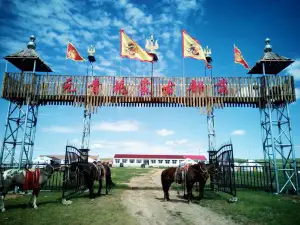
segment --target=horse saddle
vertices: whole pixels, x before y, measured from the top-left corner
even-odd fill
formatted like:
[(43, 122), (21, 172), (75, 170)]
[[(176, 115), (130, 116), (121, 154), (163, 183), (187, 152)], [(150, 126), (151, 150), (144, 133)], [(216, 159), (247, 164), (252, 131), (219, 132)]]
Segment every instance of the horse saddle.
[(187, 172), (189, 168), (190, 164), (185, 164), (184, 167), (184, 171)]
[(38, 188), (39, 184), (40, 174), (40, 170), (38, 169), (27, 169), (26, 167), (25, 171), (26, 171), (24, 179), (23, 189), (26, 190), (30, 189), (34, 189)]

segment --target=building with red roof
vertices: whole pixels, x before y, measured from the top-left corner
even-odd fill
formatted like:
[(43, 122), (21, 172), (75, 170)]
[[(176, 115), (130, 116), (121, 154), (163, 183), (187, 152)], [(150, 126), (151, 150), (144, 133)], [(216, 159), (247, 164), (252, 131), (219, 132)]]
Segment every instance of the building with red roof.
[(113, 167), (140, 167), (143, 165), (142, 164), (154, 167), (166, 167), (177, 166), (186, 159), (191, 159), (195, 161), (196, 162), (201, 161), (205, 162), (207, 160), (205, 156), (201, 155), (162, 155), (142, 154), (115, 154), (114, 156), (113, 163)]

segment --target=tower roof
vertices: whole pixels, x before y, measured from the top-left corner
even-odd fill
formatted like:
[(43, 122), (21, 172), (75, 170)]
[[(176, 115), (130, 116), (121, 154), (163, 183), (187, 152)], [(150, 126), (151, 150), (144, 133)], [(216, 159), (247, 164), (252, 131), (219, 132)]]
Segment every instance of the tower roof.
[(27, 48), (15, 53), (9, 55), (3, 58), (5, 59), (22, 71), (33, 71), (34, 67), (34, 62), (36, 59), (36, 66), (35, 71), (38, 72), (52, 72), (51, 68), (41, 59), (35, 50), (36, 46), (35, 41), (35, 36), (31, 35), (30, 40), (27, 45)]
[(264, 50), (264, 56), (249, 70), (248, 74), (263, 74), (263, 62), (265, 65), (265, 74), (277, 74), (294, 62), (294, 61), (289, 58), (284, 57), (272, 52), (272, 47), (270, 44), (270, 40), (268, 37), (265, 41), (266, 44)]

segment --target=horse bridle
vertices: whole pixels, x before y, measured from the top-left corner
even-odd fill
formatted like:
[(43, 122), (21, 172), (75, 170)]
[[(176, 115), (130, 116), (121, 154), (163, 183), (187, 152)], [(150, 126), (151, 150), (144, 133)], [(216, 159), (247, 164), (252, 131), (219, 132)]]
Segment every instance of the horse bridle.
[(187, 167), (190, 168), (197, 172), (200, 172), (201, 176), (204, 177), (204, 174), (209, 172), (206, 170), (208, 169), (203, 169), (200, 165), (199, 168), (200, 171), (199, 171), (194, 168), (190, 166), (191, 167)]

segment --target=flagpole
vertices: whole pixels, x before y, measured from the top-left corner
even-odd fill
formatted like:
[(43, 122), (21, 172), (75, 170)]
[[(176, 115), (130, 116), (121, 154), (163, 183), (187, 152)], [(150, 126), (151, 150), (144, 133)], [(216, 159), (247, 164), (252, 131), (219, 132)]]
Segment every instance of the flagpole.
[(153, 80), (154, 68), (154, 62), (150, 63), (152, 64), (152, 69), (151, 82), (151, 98), (153, 95), (153, 82), (154, 78)]
[(182, 83), (183, 85), (184, 77), (185, 70), (184, 63), (184, 56), (182, 59), (182, 63), (183, 67), (181, 68), (183, 68), (182, 75)]
[(120, 57), (120, 76), (121, 78), (121, 74), (122, 62), (122, 57)]
[[(235, 58), (235, 54), (234, 56), (234, 76), (236, 76), (236, 67)], [(234, 50), (235, 48), (235, 43), (234, 45)]]

